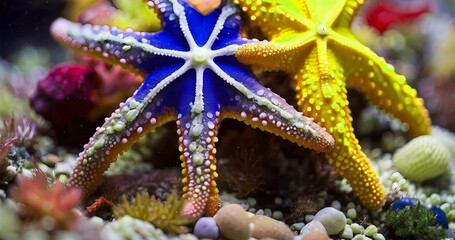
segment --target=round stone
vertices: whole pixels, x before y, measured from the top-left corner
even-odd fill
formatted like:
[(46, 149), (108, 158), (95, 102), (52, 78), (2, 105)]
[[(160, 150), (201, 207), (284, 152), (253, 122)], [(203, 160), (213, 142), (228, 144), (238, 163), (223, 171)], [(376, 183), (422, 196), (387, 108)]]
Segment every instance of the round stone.
[(196, 223), (194, 229), (194, 235), (200, 238), (217, 239), (219, 235), (219, 229), (215, 221), (212, 217), (201, 217)]
[(334, 208), (330, 207), (327, 207), (322, 209), (315, 215), (314, 220), (318, 221), (324, 226), (327, 231), (329, 235), (337, 234), (342, 231), (345, 227), (346, 223), (346, 218), (344, 214), (340, 211)]

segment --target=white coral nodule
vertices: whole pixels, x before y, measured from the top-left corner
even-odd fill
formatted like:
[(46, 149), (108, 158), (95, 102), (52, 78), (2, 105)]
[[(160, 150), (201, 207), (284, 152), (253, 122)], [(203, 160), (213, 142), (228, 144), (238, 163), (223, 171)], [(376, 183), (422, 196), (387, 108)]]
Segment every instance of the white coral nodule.
[(418, 183), (441, 175), (450, 170), (450, 154), (446, 147), (438, 140), (434, 136), (424, 135), (426, 136), (421, 136), (414, 139), (401, 148), (397, 150), (393, 156), (393, 164), (406, 179)]

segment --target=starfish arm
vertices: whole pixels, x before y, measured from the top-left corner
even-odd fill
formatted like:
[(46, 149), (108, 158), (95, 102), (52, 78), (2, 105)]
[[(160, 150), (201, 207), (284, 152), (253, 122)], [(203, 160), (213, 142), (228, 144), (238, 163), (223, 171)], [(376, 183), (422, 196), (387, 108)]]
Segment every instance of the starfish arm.
[[(337, 172), (347, 180), (354, 192), (359, 198), (362, 204), (369, 209), (375, 210), (381, 208), (385, 202), (385, 193), (384, 188), (379, 179), (378, 175), (372, 167), (369, 160), (362, 151), (358, 141), (354, 134), (354, 130), (352, 126), (352, 119), (349, 108), (347, 105), (341, 109), (345, 112), (345, 115), (339, 115), (335, 117), (335, 121), (328, 121), (324, 124), (335, 140), (335, 147), (333, 151), (326, 153), (326, 157), (331, 165), (335, 168)], [(346, 95), (342, 94), (341, 98), (347, 101)], [(324, 110), (332, 108), (329, 106), (323, 106)]]
[[(378, 56), (368, 48), (357, 42), (345, 40), (342, 42), (350, 44), (340, 44), (339, 41), (332, 43), (334, 48), (338, 49), (340, 53), (339, 56), (345, 66), (347, 82), (346, 83), (348, 88), (356, 88), (362, 91), (370, 101), (408, 125), (411, 136), (416, 136), (430, 134), (431, 122), (428, 112), (424, 106), (423, 99), (417, 97), (417, 91), (407, 84), (405, 77), (396, 73), (392, 65), (388, 64), (384, 59)], [(345, 47), (348, 47), (346, 52)]]
[(183, 190), (185, 192), (184, 197), (188, 200), (181, 212), (190, 219), (196, 219), (203, 215), (213, 216), (220, 207), (220, 201), (216, 184), (215, 179), (218, 176), (216, 172), (215, 144), (218, 140), (216, 136), (218, 131), (220, 119), (219, 112), (215, 106), (206, 103), (204, 110), (198, 114), (191, 113), (183, 114), (179, 114), (177, 123), (179, 138), (179, 150), (181, 154), (180, 158), (182, 162), (182, 174), (183, 176), (182, 181), (184, 185)]
[(303, 62), (306, 57), (307, 57), (309, 50), (314, 44), (315, 37), (313, 32), (308, 32), (300, 34), (292, 35), (292, 37), (285, 40), (285, 39), (279, 42), (266, 42), (266, 41), (241, 45), (237, 51), (236, 54), (237, 59), (243, 63), (248, 64), (257, 64), (266, 70), (270, 71), (283, 70), (290, 72), (294, 72), (299, 69), (299, 65), (294, 63)]
[(337, 19), (341, 12), (345, 11), (345, 8), (350, 0), (305, 0), (306, 10), (309, 14), (309, 18), (314, 20), (317, 23), (326, 25), (331, 26), (333, 22)]
[[(101, 26), (86, 24), (74, 23), (62, 18), (54, 21), (51, 27), (51, 31), (55, 39), (67, 47), (83, 54), (90, 55), (123, 67), (141, 75), (145, 77), (145, 73), (160, 66), (164, 66), (178, 58), (185, 56), (185, 52), (179, 51), (187, 48), (182, 42), (172, 41), (177, 38), (171, 36), (168, 32), (162, 32), (153, 34), (142, 32), (134, 32), (130, 29), (126, 30), (122, 30), (115, 27)], [(162, 41), (162, 39), (169, 39), (169, 41)], [(154, 59), (160, 58), (159, 62)], [(156, 63), (151, 66), (150, 62)]]
[(337, 31), (343, 29), (345, 29), (344, 33), (345, 32), (350, 32), (351, 25), (354, 18), (357, 14), (360, 8), (364, 3), (367, 0), (346, 0), (344, 6), (343, 10), (338, 14), (336, 19), (332, 22), (331, 21), (332, 28), (337, 29)]
[(155, 128), (169, 121), (176, 119), (177, 115), (175, 108), (172, 104), (176, 100), (172, 100), (172, 92), (168, 89), (163, 90), (164, 87), (172, 83), (172, 81), (180, 76), (188, 68), (188, 64), (183, 66), (175, 66), (160, 73), (156, 72), (154, 76), (165, 75), (169, 76), (156, 84), (154, 77), (149, 77), (133, 96), (124, 103), (120, 104), (120, 108), (113, 113), (97, 131), (79, 155), (75, 169), (73, 171), (69, 180), (69, 186), (78, 187), (82, 189), (86, 197), (95, 190), (104, 172), (108, 169), (109, 165), (117, 159), (118, 155), (123, 153), (127, 149), (138, 139)]
[(216, 64), (211, 63), (213, 72), (221, 78), (224, 82), (228, 84), (225, 88), (230, 94), (231, 97), (225, 97), (226, 102), (222, 105), (227, 111), (224, 117), (234, 118), (265, 131), (271, 132), (275, 134), (305, 147), (324, 152), (331, 150), (333, 146), (333, 139), (325, 130), (317, 125), (309, 118), (304, 116), (290, 105), (286, 103), (284, 99), (263, 86), (251, 77), (248, 71), (244, 69), (238, 68), (233, 69), (229, 63), (236, 60), (232, 58), (226, 57), (218, 60)]
[[(385, 200), (383, 187), (379, 180), (378, 176), (372, 168), (367, 157), (363, 153), (354, 134), (350, 112), (347, 99), (347, 92), (344, 80), (343, 70), (340, 65), (333, 56), (333, 53), (327, 48), (328, 58), (329, 72), (322, 72), (317, 68), (312, 68), (307, 71), (295, 75), (298, 103), (305, 115), (313, 117), (315, 122), (326, 128), (328, 132), (332, 135), (335, 141), (335, 149), (325, 154), (329, 162), (344, 178), (346, 178), (356, 194), (364, 205), (371, 209), (377, 209), (381, 207)], [(318, 54), (315, 50), (306, 61), (304, 66), (318, 62)], [(330, 77), (325, 81), (320, 81), (321, 74)]]
[(241, 0), (234, 0), (234, 3), (238, 4), (244, 12), (246, 12), (250, 19), (258, 24), (265, 35), (270, 38), (280, 35), (280, 32), (284, 29), (290, 30), (291, 29), (300, 32), (313, 28), (314, 24), (309, 20), (307, 12), (299, 10), (306, 4), (302, 1), (278, 0), (265, 0), (261, 1)]

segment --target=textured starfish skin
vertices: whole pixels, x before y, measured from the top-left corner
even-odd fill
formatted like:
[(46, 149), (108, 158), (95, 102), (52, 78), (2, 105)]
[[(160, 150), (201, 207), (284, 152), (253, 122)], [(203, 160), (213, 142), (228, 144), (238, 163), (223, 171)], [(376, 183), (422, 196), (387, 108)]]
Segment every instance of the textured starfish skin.
[(363, 1), (357, 0), (266, 0), (260, 1), (236, 0), (242, 10), (246, 12), (253, 22), (257, 23), (271, 42), (266, 41), (241, 45), (235, 56), (242, 62), (248, 64), (257, 64), (268, 70), (283, 70), (292, 75), (300, 109), (305, 115), (310, 116), (321, 126), (325, 127), (335, 140), (335, 150), (325, 153), (330, 163), (347, 180), (364, 205), (371, 209), (379, 209), (385, 203), (384, 190), (377, 174), (371, 167), (368, 159), (362, 151), (353, 131), (351, 112), (348, 106), (347, 95), (347, 88), (359, 89), (374, 104), (409, 125), (410, 135), (415, 136), (429, 134), (431, 125), (427, 110), (423, 107), (423, 100), (416, 97), (416, 91), (407, 84), (404, 76), (396, 74), (392, 66), (368, 48), (357, 41), (350, 31), (351, 23)]
[(241, 64), (234, 55), (239, 46), (248, 42), (239, 35), (240, 18), (236, 13), (236, 8), (231, 4), (224, 4), (204, 17), (185, 2), (172, 0), (155, 2), (161, 11), (165, 29), (156, 33), (134, 32), (130, 29), (125, 31), (114, 28), (77, 24), (63, 19), (56, 20), (50, 29), (56, 39), (72, 49), (110, 61), (115, 62), (145, 76), (144, 84), (110, 116), (94, 135), (79, 156), (77, 164), (69, 180), (69, 185), (82, 188), (86, 196), (90, 194), (98, 184), (103, 173), (116, 158), (140, 137), (166, 122), (175, 121), (178, 129), (180, 157), (183, 169), (184, 197), (188, 200), (182, 213), (193, 220), (203, 214), (212, 215), (217, 211), (220, 202), (215, 181), (216, 174), (215, 144), (217, 140), (217, 133), (221, 120), (225, 118), (235, 118), (252, 126), (278, 135), (300, 145), (320, 151), (328, 151), (333, 149), (334, 142), (331, 136), (309, 118), (305, 117), (282, 99), (253, 78), (248, 66)]

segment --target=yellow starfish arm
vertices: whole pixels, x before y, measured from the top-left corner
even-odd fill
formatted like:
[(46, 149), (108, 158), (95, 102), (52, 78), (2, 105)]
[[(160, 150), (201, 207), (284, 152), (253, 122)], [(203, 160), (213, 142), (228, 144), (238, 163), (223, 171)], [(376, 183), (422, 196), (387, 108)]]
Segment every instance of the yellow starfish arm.
[[(270, 71), (284, 70), (288, 72), (293, 72), (299, 69), (299, 66), (294, 62), (303, 62), (309, 52), (309, 50), (314, 44), (315, 37), (313, 33), (309, 32), (304, 33), (298, 33), (289, 37), (283, 37), (278, 40), (280, 42), (262, 42), (246, 44), (240, 46), (236, 53), (236, 57), (242, 62), (251, 65), (256, 64), (260, 64), (263, 69)], [(260, 51), (263, 55), (259, 58), (254, 55)]]
[(345, 6), (346, 0), (310, 0), (306, 1), (307, 9), (312, 20), (320, 24), (327, 24), (327, 26), (331, 26), (331, 25), (335, 20), (338, 15), (342, 12)]
[[(338, 56), (346, 69), (352, 69), (346, 72), (346, 83), (348, 88), (356, 88), (363, 92), (370, 101), (403, 122), (408, 124), (411, 137), (422, 135), (430, 134), (431, 122), (428, 112), (424, 106), (423, 99), (417, 97), (417, 91), (407, 84), (405, 77), (396, 73), (392, 65), (388, 64), (383, 58), (378, 56), (368, 48), (357, 42), (344, 39), (344, 44), (337, 43), (333, 43), (333, 49), (335, 49), (340, 53)], [(343, 50), (345, 46), (349, 47), (349, 53)]]
[(332, 28), (338, 30), (336, 31), (340, 32), (339, 29), (345, 29), (350, 32), (351, 24), (355, 16), (357, 15), (358, 11), (365, 1), (366, 0), (346, 0), (345, 2), (344, 9), (341, 11), (332, 25)]
[[(282, 33), (284, 29), (292, 29), (298, 32), (302, 32), (313, 28), (314, 24), (308, 19), (307, 13), (301, 11), (302, 7), (299, 2), (287, 0), (265, 0), (261, 1), (245, 0), (234, 0), (234, 3), (240, 5), (242, 11), (247, 13), (252, 21), (257, 23), (261, 27), (261, 31), (270, 38), (277, 36), (283, 35)], [(305, 4), (303, 1), (301, 4)]]
[[(346, 88), (344, 76), (344, 70), (339, 63), (331, 49), (326, 49), (327, 57), (327, 68), (309, 68), (303, 67), (306, 71), (295, 75), (294, 80), (296, 85), (298, 104), (301, 110), (305, 115), (313, 117), (315, 121), (321, 126), (325, 127), (330, 134), (334, 137), (335, 142), (335, 146), (334, 150), (327, 153), (326, 156), (330, 164), (345, 178), (346, 178), (356, 194), (364, 205), (371, 209), (377, 209), (381, 207), (385, 201), (383, 188), (376, 173), (372, 168), (367, 157), (363, 153), (353, 132), (352, 119), (348, 105)], [(314, 66), (319, 60), (318, 49), (314, 48), (303, 65), (306, 66)], [(325, 80), (321, 81), (323, 77)]]

